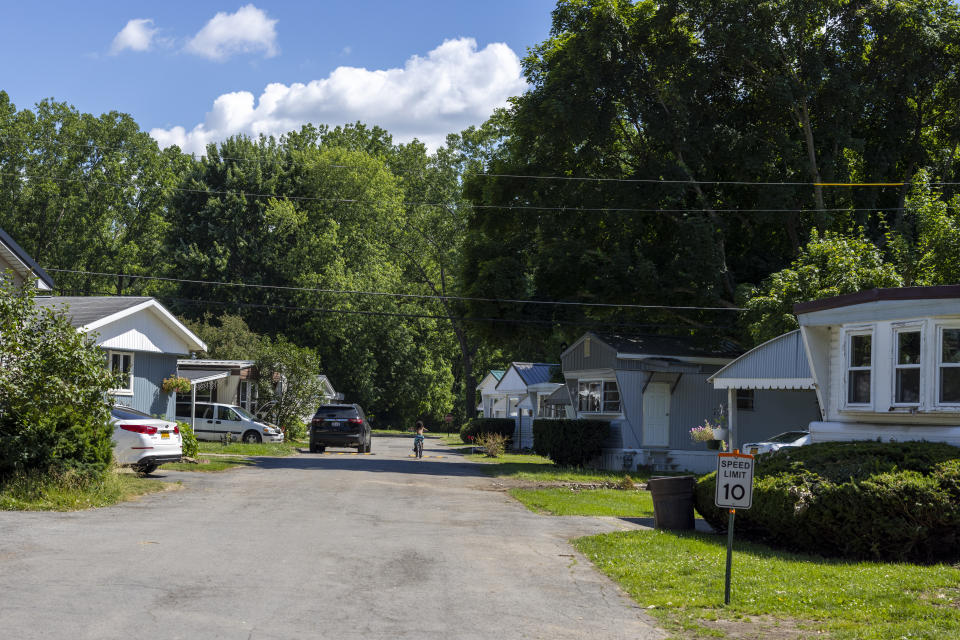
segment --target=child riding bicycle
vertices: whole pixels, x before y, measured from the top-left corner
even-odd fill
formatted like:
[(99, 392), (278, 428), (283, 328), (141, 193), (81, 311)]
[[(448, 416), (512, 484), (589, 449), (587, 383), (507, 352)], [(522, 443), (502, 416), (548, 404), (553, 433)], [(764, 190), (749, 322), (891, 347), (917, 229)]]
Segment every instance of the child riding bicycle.
[(422, 421), (417, 421), (413, 429), (415, 432), (413, 450), (417, 458), (422, 458), (423, 452), (423, 445), (425, 437), (424, 435), (424, 431), (429, 431), (425, 427)]

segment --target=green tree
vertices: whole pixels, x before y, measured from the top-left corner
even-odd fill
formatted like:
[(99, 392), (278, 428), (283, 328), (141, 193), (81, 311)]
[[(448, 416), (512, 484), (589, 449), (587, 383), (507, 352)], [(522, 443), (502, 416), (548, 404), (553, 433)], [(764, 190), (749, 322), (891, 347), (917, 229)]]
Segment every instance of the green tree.
[(303, 419), (314, 412), (320, 403), (323, 391), (319, 378), (321, 370), (319, 354), (310, 348), (296, 346), (281, 336), (274, 340), (266, 340), (256, 360), (259, 373), (259, 389), (261, 402), (273, 402), (271, 413), (279, 426), (283, 427), (289, 437), (303, 436)]
[(858, 235), (847, 236), (827, 231), (822, 238), (814, 229), (808, 243), (790, 266), (773, 274), (763, 282), (759, 290), (750, 292), (745, 316), (753, 342), (758, 343), (799, 327), (792, 308), (796, 303), (841, 295), (878, 287), (898, 287), (904, 284), (894, 265), (885, 261), (882, 252), (874, 245)]
[(119, 384), (105, 367), (104, 354), (88, 336), (77, 331), (61, 312), (33, 306), (33, 293), (29, 288), (17, 289), (0, 273), (0, 479), (22, 472), (51, 472), (75, 470), (94, 475), (102, 474), (109, 466), (112, 456), (110, 414), (106, 393)]

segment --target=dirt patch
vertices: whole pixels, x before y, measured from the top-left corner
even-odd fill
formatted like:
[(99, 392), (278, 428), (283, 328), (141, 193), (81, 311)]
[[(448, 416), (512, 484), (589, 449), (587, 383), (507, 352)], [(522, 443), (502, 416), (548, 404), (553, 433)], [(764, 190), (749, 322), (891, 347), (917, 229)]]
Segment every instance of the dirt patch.
[(708, 620), (697, 620), (698, 624), (709, 629), (722, 632), (726, 638), (738, 640), (803, 640), (809, 638), (822, 638), (826, 639), (830, 637), (826, 632), (818, 628), (817, 622), (777, 618), (770, 616), (754, 616), (733, 620), (726, 619)]

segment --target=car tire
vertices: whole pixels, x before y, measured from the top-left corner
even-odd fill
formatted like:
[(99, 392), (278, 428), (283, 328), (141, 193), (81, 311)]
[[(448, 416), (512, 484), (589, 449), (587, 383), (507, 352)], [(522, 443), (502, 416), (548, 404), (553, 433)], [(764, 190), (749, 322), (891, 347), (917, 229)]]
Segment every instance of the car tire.
[(242, 437), (242, 442), (249, 444), (258, 444), (262, 442), (262, 437), (258, 432), (250, 430), (244, 433)]
[(145, 463), (147, 464), (137, 465), (133, 466), (133, 470), (140, 475), (148, 475), (152, 473), (157, 469), (158, 465), (155, 463)]

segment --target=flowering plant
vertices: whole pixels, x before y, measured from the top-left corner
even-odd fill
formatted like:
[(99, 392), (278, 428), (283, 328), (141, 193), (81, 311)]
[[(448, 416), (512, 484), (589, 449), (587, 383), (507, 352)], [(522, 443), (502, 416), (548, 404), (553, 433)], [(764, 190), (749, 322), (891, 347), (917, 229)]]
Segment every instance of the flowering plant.
[(184, 377), (174, 375), (170, 377), (163, 379), (161, 387), (164, 393), (169, 393), (175, 391), (178, 393), (189, 393), (191, 388), (190, 380)]
[(714, 439), (713, 431), (713, 427), (709, 422), (705, 421), (704, 425), (695, 427), (689, 430), (691, 439), (695, 442), (706, 442)]

